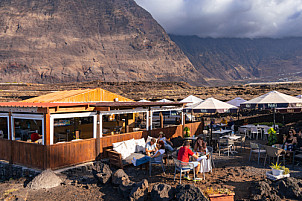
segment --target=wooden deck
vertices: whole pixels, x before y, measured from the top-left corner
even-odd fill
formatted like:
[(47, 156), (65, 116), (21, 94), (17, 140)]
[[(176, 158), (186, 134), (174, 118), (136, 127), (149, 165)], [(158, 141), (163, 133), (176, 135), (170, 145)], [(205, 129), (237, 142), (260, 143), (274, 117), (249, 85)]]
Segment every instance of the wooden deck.
[[(91, 139), (62, 143), (51, 145), (43, 145), (19, 141), (13, 141), (2, 139), (0, 139), (0, 159), (9, 161), (13, 164), (17, 164), (38, 169), (57, 169), (70, 166), (95, 160), (95, 159), (99, 154), (102, 158), (106, 158), (106, 148), (110, 148), (113, 143), (131, 139), (147, 138), (148, 135), (155, 137), (158, 137), (159, 132), (162, 131), (165, 133), (167, 138), (172, 138), (180, 136), (183, 136), (183, 125), (175, 126), (161, 129), (157, 129), (150, 131), (142, 131), (113, 135), (100, 138), (100, 153), (96, 153), (96, 139)], [(201, 122), (186, 124), (190, 129), (192, 134), (196, 135), (202, 132), (203, 128)]]

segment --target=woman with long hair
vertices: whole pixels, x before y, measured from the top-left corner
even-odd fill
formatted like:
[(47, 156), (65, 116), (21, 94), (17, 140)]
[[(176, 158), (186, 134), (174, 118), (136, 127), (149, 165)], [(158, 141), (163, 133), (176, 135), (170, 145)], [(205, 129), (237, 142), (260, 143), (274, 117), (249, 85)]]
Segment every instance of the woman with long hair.
[(145, 156), (142, 158), (138, 159), (137, 160), (134, 156), (132, 162), (134, 166), (138, 166), (149, 162), (151, 160), (155, 161), (156, 162), (160, 162), (161, 158), (160, 156), (165, 153), (165, 146), (163, 141), (158, 141), (156, 145), (157, 145), (157, 151), (153, 154), (155, 155), (149, 156)]
[(207, 150), (206, 144), (201, 137), (198, 137), (194, 146), (194, 151), (197, 152), (206, 154), (206, 148)]

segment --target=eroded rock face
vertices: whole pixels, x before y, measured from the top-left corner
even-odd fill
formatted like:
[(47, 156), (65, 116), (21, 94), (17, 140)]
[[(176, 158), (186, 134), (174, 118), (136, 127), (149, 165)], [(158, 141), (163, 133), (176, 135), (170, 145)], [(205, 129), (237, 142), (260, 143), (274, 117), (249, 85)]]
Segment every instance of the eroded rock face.
[(0, 82), (7, 82), (63, 82), (96, 80), (107, 81), (137, 81), (141, 80), (154, 81), (187, 81), (191, 83), (206, 83), (193, 66), (187, 57), (169, 37), (163, 29), (152, 17), (149, 13), (140, 7), (132, 0), (88, 0), (84, 1), (78, 0), (71, 1), (65, 0), (50, 0), (46, 1), (36, 0), (0, 0)]
[(97, 161), (94, 165), (93, 169), (92, 171), (94, 176), (98, 181), (99, 182), (103, 184), (107, 183), (110, 179), (112, 175), (112, 172), (110, 168), (109, 169), (109, 165), (102, 163), (99, 161)]

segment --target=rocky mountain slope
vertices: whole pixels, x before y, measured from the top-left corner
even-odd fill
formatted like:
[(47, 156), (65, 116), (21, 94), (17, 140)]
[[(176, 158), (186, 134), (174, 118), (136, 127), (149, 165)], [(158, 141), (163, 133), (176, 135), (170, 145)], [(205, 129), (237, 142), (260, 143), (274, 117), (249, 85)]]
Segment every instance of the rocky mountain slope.
[(95, 80), (110, 81), (184, 81), (198, 85), (206, 83), (185, 55), (169, 37), (163, 29), (152, 17), (149, 13), (140, 7), (132, 0), (49, 0), (0, 0), (0, 82), (28, 82), (45, 83)]
[(208, 81), (213, 83), (220, 80), (229, 81), (236, 81), (249, 82), (253, 80), (273, 81), (292, 80), (301, 80), (302, 74), (302, 38), (295, 38), (273, 39), (266, 38), (258, 39), (246, 39), (222, 38), (218, 39), (208, 38), (200, 38), (196, 36), (180, 36), (170, 35), (171, 38), (184, 52), (198, 71), (205, 76)]

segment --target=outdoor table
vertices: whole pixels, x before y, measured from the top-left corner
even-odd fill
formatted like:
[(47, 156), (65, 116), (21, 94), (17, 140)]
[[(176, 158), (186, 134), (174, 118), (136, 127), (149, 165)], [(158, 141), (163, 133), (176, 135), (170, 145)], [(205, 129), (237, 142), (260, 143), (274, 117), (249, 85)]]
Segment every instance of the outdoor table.
[(241, 136), (231, 135), (225, 135), (220, 138), (228, 138), (232, 140), (237, 140), (241, 138)]
[(218, 134), (222, 135), (225, 134), (230, 133), (233, 131), (231, 130), (218, 130), (216, 131), (212, 131), (213, 134)]
[(256, 127), (256, 126), (252, 124), (248, 124), (248, 125), (239, 126), (242, 128), (247, 128)]
[(186, 137), (183, 139), (188, 140), (197, 140), (197, 137)]
[[(200, 168), (200, 172), (202, 172), (204, 177), (204, 181), (205, 179), (205, 168), (206, 162), (205, 161), (207, 160), (207, 156), (205, 155), (201, 155), (203, 156), (199, 156), (197, 160), (199, 162), (200, 162), (201, 167)], [(198, 155), (199, 152), (195, 152), (195, 155), (197, 153)]]

